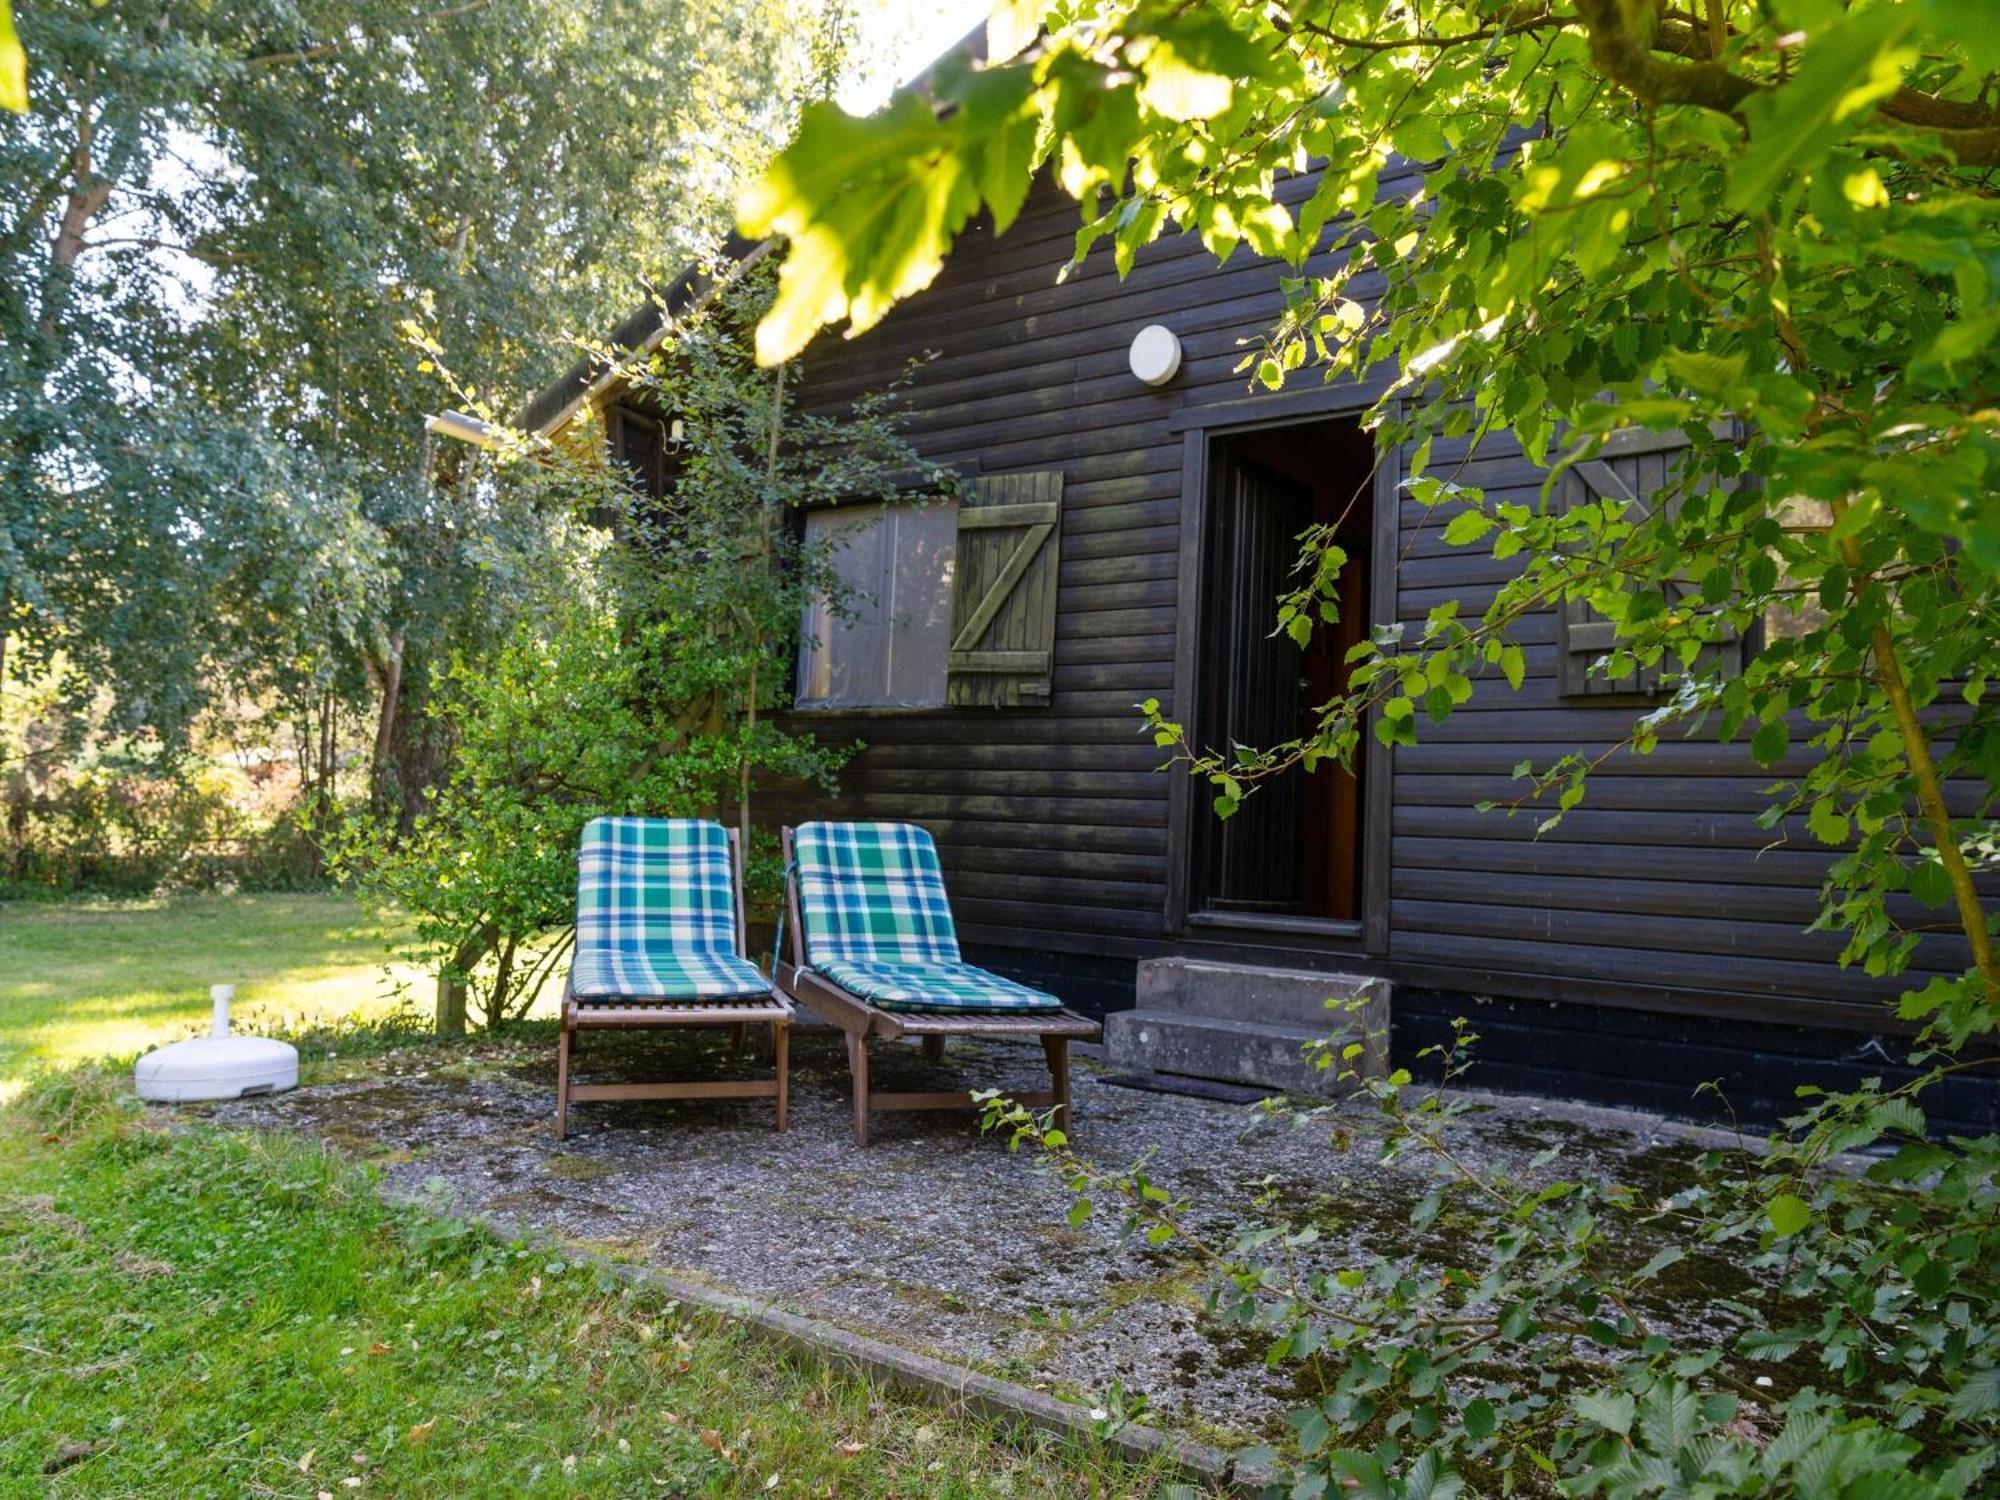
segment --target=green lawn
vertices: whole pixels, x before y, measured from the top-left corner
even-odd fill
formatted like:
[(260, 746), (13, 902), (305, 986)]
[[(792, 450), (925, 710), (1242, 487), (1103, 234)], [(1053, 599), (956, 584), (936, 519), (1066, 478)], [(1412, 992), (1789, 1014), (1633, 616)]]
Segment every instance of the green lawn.
[[(38, 1063), (59, 1064), (107, 1056), (124, 1056), (208, 1027), (210, 984), (237, 984), (236, 1014), (247, 1028), (385, 1014), (397, 1005), (382, 967), (392, 932), (349, 898), (328, 893), (185, 897), (142, 902), (0, 903), (0, 1099), (19, 1088), (22, 1077)], [(402, 970), (394, 977), (414, 985), (421, 977)]]
[(623, 1495), (1070, 1496), (1154, 1494), (1162, 1480), (1091, 1453), (910, 1404), (811, 1361), (785, 1359), (726, 1326), (610, 1280), (589, 1265), (379, 1201), (366, 1169), (303, 1140), (175, 1125), (128, 1102), (121, 1074), (88, 1071), (27, 1090), (0, 1136), (0, 1395), (0, 1493), (108, 1496), (619, 1496)]
[[(381, 1203), (369, 1168), (303, 1139), (218, 1129), (195, 1111), (143, 1110), (130, 1095), (129, 1071), (78, 1060), (126, 1054), (205, 1024), (209, 982), (235, 981), (247, 1020), (326, 1021), (393, 1008), (378, 970), (388, 933), (331, 896), (259, 896), (0, 910), (0, 1282), (0, 1495), (179, 1496), (513, 1495), (1116, 1496), (1160, 1494), (1164, 1476), (1123, 1467), (1100, 1453), (917, 1406), (809, 1360), (785, 1360), (725, 1325), (619, 1284), (547, 1247), (503, 1243), (479, 1229)], [(372, 1066), (372, 1048), (437, 1044), (363, 1032), (306, 1048), (314, 1071), (338, 1044), (341, 1070)]]

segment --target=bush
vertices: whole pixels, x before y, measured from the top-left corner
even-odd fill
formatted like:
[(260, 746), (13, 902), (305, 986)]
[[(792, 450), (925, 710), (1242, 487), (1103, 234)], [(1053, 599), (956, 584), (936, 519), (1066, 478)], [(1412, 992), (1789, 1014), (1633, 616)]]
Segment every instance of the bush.
[[(409, 837), (398, 838), (392, 819), (354, 819), (335, 841), (335, 867), (376, 902), (412, 917), (415, 934), (403, 954), (440, 974), (440, 1025), (453, 1030), (454, 1010), (468, 995), (477, 1018), (491, 1027), (524, 1012), (566, 953), (572, 932), (577, 850), (583, 825), (601, 815), (695, 816), (712, 811), (735, 783), (746, 744), (742, 734), (689, 721), (684, 712), (710, 668), (688, 646), (700, 638), (697, 624), (670, 615), (639, 626), (622, 620), (604, 605), (573, 597), (555, 601), (487, 662), (454, 664), (443, 704), (458, 737), (457, 753), (448, 782), (434, 792)], [(788, 775), (823, 776), (839, 758), (768, 729), (747, 742), (758, 766)]]
[[(1614, 1496), (1831, 1495), (1962, 1496), (1980, 1491), (2000, 1445), (2000, 1137), (1928, 1141), (1921, 1094), (1963, 1063), (1946, 1056), (1904, 1088), (1807, 1095), (1805, 1107), (1760, 1147), (1702, 1153), (1689, 1163), (1689, 1184), (1663, 1198), (1629, 1184), (1558, 1177), (1554, 1146), (1522, 1172), (1474, 1165), (1457, 1147), (1457, 1126), (1478, 1106), (1450, 1093), (1416, 1089), (1407, 1073), (1352, 1082), (1383, 1124), (1382, 1158), (1426, 1163), (1431, 1185), (1410, 1212), (1417, 1231), (1448, 1222), (1416, 1258), (1302, 1269), (1314, 1227), (1265, 1221), (1253, 1208), (1233, 1241), (1204, 1240), (1188, 1204), (1152, 1181), (1142, 1163), (1111, 1171), (1077, 1154), (1050, 1120), (992, 1098), (987, 1121), (1047, 1150), (1077, 1196), (1076, 1222), (1105, 1199), (1122, 1207), (1124, 1229), (1156, 1245), (1191, 1241), (1213, 1266), (1210, 1315), (1269, 1336), (1269, 1362), (1294, 1369), (1313, 1402), (1293, 1412), (1281, 1494), (1403, 1496), (1516, 1492)], [(1280, 1110), (1345, 1147), (1342, 1106)], [(1461, 1024), (1443, 1081), (1462, 1081), (1476, 1040)], [(1676, 1328), (1726, 1329), (1697, 1343)]]

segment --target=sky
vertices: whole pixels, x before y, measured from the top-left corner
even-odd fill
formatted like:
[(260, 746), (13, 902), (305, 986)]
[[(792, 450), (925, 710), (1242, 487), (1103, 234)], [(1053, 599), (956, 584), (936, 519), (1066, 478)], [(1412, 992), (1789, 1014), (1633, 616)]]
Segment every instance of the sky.
[(852, 81), (836, 94), (836, 102), (852, 113), (867, 113), (885, 101), (894, 87), (919, 73), (943, 51), (985, 20), (992, 0), (861, 0), (856, 55), (860, 64)]

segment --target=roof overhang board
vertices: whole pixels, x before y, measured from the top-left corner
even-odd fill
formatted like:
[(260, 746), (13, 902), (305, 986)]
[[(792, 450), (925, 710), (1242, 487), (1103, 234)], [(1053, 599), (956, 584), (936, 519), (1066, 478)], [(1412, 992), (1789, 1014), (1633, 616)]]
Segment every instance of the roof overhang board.
[(612, 333), (609, 344), (624, 352), (624, 358), (609, 360), (594, 356), (584, 358), (521, 409), (515, 424), (536, 436), (549, 437), (559, 432), (587, 408), (598, 408), (622, 385), (627, 359), (643, 359), (658, 350), (680, 319), (700, 309), (776, 249), (775, 239), (754, 242), (734, 236), (724, 248), (725, 269), (712, 277), (699, 267), (686, 267), (664, 294), (634, 311)]

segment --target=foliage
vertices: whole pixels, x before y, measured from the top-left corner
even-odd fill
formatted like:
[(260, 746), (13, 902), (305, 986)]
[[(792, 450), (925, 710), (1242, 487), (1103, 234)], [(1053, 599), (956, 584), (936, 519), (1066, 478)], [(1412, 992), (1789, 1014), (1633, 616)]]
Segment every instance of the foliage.
[[(1618, 743), (1519, 766), (1521, 808), (1547, 797), (1545, 831), (1583, 800), (1594, 767), (1710, 721), (1778, 779), (1766, 827), (1832, 849), (1819, 926), (1849, 933), (1848, 961), (1901, 974), (1929, 930), (1927, 966), (1964, 969), (1903, 997), (1900, 1010), (1938, 1048), (1916, 1085), (1823, 1098), (1759, 1156), (1708, 1162), (1696, 1187), (1665, 1206), (1597, 1183), (1498, 1180), (1454, 1165), (1448, 1101), (1407, 1105), (1400, 1080), (1369, 1089), (1390, 1115), (1391, 1149), (1426, 1153), (1442, 1175), (1420, 1216), (1458, 1206), (1450, 1267), (1351, 1267), (1346, 1283), (1294, 1284), (1272, 1231), (1218, 1253), (1235, 1291), (1219, 1307), (1272, 1325), (1279, 1359), (1302, 1353), (1334, 1371), (1324, 1405), (1300, 1415), (1300, 1493), (1410, 1493), (1537, 1482), (1581, 1493), (1966, 1493), (1980, 1483), (1993, 1446), (1995, 1142), (1927, 1146), (1917, 1096), (2000, 1018), (2000, 967), (1974, 870), (1992, 863), (2000, 738), (1989, 691), (2000, 606), (2000, 508), (1995, 493), (1995, 166), (2000, 164), (1993, 28), (1969, 0), (1713, 0), (1692, 14), (1653, 0), (1582, 0), (1575, 6), (1315, 0), (1277, 7), (1156, 0), (1024, 1), (995, 13), (985, 67), (958, 61), (866, 122), (821, 107), (741, 206), (745, 229), (791, 240), (780, 299), (759, 331), (764, 355), (783, 358), (829, 322), (860, 332), (933, 277), (957, 231), (982, 210), (1003, 233), (1042, 168), (1083, 204), (1077, 255), (1108, 237), (1120, 273), (1162, 232), (1194, 232), (1219, 259), (1241, 248), (1285, 262), (1285, 311), (1242, 365), (1267, 388), (1311, 368), (1371, 391), (1381, 451), (1408, 452), (1404, 481), (1449, 545), (1487, 550), (1498, 589), (1477, 619), (1448, 601), (1410, 631), (1379, 621), (1310, 733), (1280, 746), (1205, 747), (1149, 703), (1155, 738), (1210, 784), (1224, 817), (1265, 778), (1355, 756), (1365, 734), (1407, 745), (1497, 677), (1519, 691), (1535, 666), (1529, 625), (1587, 606), (1614, 628), (1596, 672), (1616, 682), (1655, 670), (1666, 691)], [(1651, 1328), (1634, 1297), (1665, 1270), (1606, 1262), (1607, 1225), (1660, 1218), (1687, 1249), (1739, 1256), (1754, 1274), (1728, 1348), (1703, 1352)], [(1646, 430), (1679, 435), (1681, 456), (1651, 494), (1564, 505), (1564, 475)], [(1302, 643), (1334, 617), (1342, 558), (1327, 527), (1306, 536), (1298, 589), (1277, 603), (1278, 626)], [(1515, 447), (1551, 473), (1539, 505), (1498, 504), (1459, 478), (1465, 464)], [(1138, 1174), (1100, 1174), (1065, 1155), (1080, 1184), (1109, 1185), (1153, 1234), (1177, 1234), (1171, 1197)], [(1861, 1179), (1833, 1169), (1833, 1154), (1870, 1144), (1895, 1152)], [(1774, 1397), (1749, 1374), (1764, 1354), (1796, 1387)], [(1720, 669), (1720, 642), (1762, 638), (1738, 673)]]
[[(219, 726), (203, 725), (180, 754), (168, 754), (157, 740), (119, 733), (108, 724), (108, 694), (78, 705), (59, 670), (37, 680), (19, 682), (0, 702), (0, 894), (48, 899), (80, 891), (142, 894), (232, 884), (244, 889), (298, 889), (325, 884), (317, 850), (301, 829), (297, 814), (303, 790), (331, 800), (339, 767), (352, 748), (336, 738), (321, 742), (272, 743), (271, 732), (288, 728), (278, 717), (236, 707)], [(321, 777), (321, 751), (329, 752), (333, 766)]]
[(409, 317), (435, 328), (460, 373), (490, 390), (541, 379), (549, 346), (572, 327), (607, 325), (711, 233), (718, 190), (822, 78), (837, 20), (765, 0), (626, 0), (587, 9), (559, 3), (429, 5), (397, 0), (235, 0), (185, 9), (49, 0), (20, 17), (36, 66), (31, 110), (0, 119), (0, 508), (0, 680), (61, 667), (80, 695), (109, 692), (116, 724), (180, 747), (203, 714), (255, 702), (318, 725), (378, 709), (376, 795), (413, 813), (448, 748), (422, 739), (428, 695), (453, 652), (475, 656), (506, 636), (531, 584), (546, 517), (528, 509), (499, 513), (449, 458), (434, 484), (420, 382), (398, 328)]
[[(1477, 620), (1447, 601), (1414, 631), (1381, 622), (1310, 735), (1280, 746), (1204, 748), (1150, 705), (1155, 735), (1212, 784), (1225, 816), (1260, 778), (1353, 755), (1364, 732), (1403, 744), (1468, 700), (1480, 674), (1524, 682), (1523, 622), (1552, 607), (1587, 604), (1616, 627), (1602, 674), (1660, 666), (1672, 692), (1605, 756), (1577, 753), (1519, 773), (1567, 812), (1608, 754), (1651, 751), (1670, 728), (1711, 718), (1784, 779), (1766, 826), (1835, 847), (1820, 925), (1850, 933), (1847, 957), (1880, 974), (1902, 971), (1933, 908), (1949, 908), (1963, 937), (1938, 943), (1937, 960), (1967, 973), (1908, 998), (1903, 1013), (1954, 1037), (1991, 1029), (2000, 1015), (2000, 963), (1971, 870), (1993, 843), (2000, 737), (1988, 691), (2000, 598), (2000, 503), (1996, 503), (1994, 234), (2000, 118), (1983, 82), (2000, 60), (1980, 7), (1955, 0), (1712, 2), (1699, 17), (1619, 0), (1551, 7), (1324, 0), (1285, 8), (1108, 0), (1058, 8), (1004, 5), (991, 26), (993, 65), (942, 68), (931, 100), (909, 94), (868, 122), (821, 107), (743, 205), (745, 228), (790, 236), (781, 297), (759, 332), (765, 354), (778, 357), (842, 316), (858, 331), (932, 276), (954, 234), (983, 206), (1003, 232), (1042, 165), (1084, 204), (1078, 254), (1108, 236), (1120, 270), (1169, 227), (1195, 232), (1219, 258), (1242, 246), (1289, 263), (1285, 313), (1244, 367), (1269, 387), (1312, 365), (1328, 378), (1380, 381), (1379, 441), (1411, 444), (1406, 486), (1440, 513), (1445, 543), (1488, 548), (1506, 579)], [(1638, 501), (1555, 506), (1563, 473), (1632, 428), (1680, 433), (1687, 447), (1667, 485)], [(1540, 507), (1495, 503), (1452, 476), (1506, 432), (1552, 473)], [(1302, 640), (1334, 613), (1341, 556), (1327, 527), (1308, 535), (1300, 588), (1280, 604), (1279, 624)], [(1767, 642), (1735, 678), (1712, 668), (1714, 642), (1763, 631)], [(1324, 165), (1296, 209), (1279, 200), (1279, 179), (1310, 161)]]
[(629, 395), (680, 422), (670, 493), (659, 508), (636, 507), (627, 520), (629, 547), (618, 556), (624, 570), (642, 575), (647, 607), (701, 623), (700, 644), (678, 671), (702, 674), (706, 711), (739, 735), (738, 812), (746, 845), (752, 828), (750, 769), (797, 740), (779, 731), (767, 715), (795, 700), (794, 660), (800, 621), (809, 605), (824, 598), (838, 611), (851, 605), (825, 551), (807, 546), (797, 516), (810, 508), (949, 493), (956, 477), (922, 458), (897, 432), (900, 383), (864, 393), (842, 408), (801, 409), (799, 372), (757, 370), (750, 333), (772, 302), (772, 278), (761, 268), (730, 272), (714, 299), (684, 318), (656, 353), (621, 364)]
[[(1417, 1088), (1401, 1070), (1386, 1079), (1354, 1079), (1362, 1104), (1276, 1111), (1325, 1134), (1336, 1153), (1379, 1129), (1382, 1160), (1421, 1163), (1431, 1182), (1409, 1213), (1422, 1248), (1405, 1258), (1330, 1259), (1316, 1226), (1273, 1220), (1256, 1205), (1232, 1240), (1214, 1237), (1213, 1220), (1149, 1176), (1144, 1162), (1110, 1170), (1079, 1154), (1050, 1118), (990, 1097), (986, 1122), (1044, 1150), (1077, 1195), (1073, 1224), (1103, 1205), (1121, 1211), (1123, 1232), (1200, 1257), (1211, 1271), (1210, 1316), (1269, 1337), (1267, 1361), (1294, 1371), (1311, 1403), (1291, 1412), (1286, 1484), (1271, 1494), (1411, 1496), (1514, 1492), (1580, 1495), (1972, 1495), (1991, 1479), (2000, 1440), (2000, 1139), (1931, 1144), (1919, 1100), (1938, 1072), (1903, 1087), (1815, 1100), (1761, 1147), (1694, 1154), (1683, 1184), (1663, 1195), (1653, 1186), (1564, 1174), (1559, 1141), (1522, 1168), (1484, 1164), (1458, 1149), (1457, 1127), (1480, 1107), (1458, 1093)], [(1476, 1042), (1461, 1020), (1442, 1081), (1462, 1082)], [(1876, 1152), (1865, 1172), (1843, 1153)], [(1320, 1048), (1321, 1067), (1349, 1063)]]
[(0, 1123), (0, 1236), (35, 1268), (0, 1312), (0, 1487), (11, 1493), (94, 1494), (155, 1492), (168, 1472), (178, 1493), (391, 1493), (402, 1496), (633, 1494), (1135, 1494), (1157, 1478), (1085, 1447), (1019, 1438), (976, 1420), (929, 1411), (812, 1361), (778, 1358), (722, 1324), (568, 1253), (380, 1201), (374, 1172), (300, 1138), (154, 1126), (134, 1111), (122, 1075), (82, 1071), (49, 1080)]
[(440, 975), (441, 1024), (450, 1029), (453, 989), (470, 984), (479, 1017), (492, 1026), (524, 1012), (567, 951), (575, 903), (576, 854), (583, 825), (595, 816), (636, 812), (686, 817), (711, 811), (735, 782), (742, 753), (785, 772), (817, 774), (823, 757), (814, 749), (770, 736), (752, 747), (689, 716), (689, 705), (711, 686), (715, 666), (687, 644), (699, 625), (670, 614), (635, 623), (601, 601), (556, 599), (487, 661), (454, 663), (438, 713), (449, 715), (456, 746), (451, 774), (404, 837), (390, 820), (356, 820), (342, 838), (337, 866), (376, 902), (410, 915), (413, 932), (403, 956)]
[[(655, 498), (606, 458), (597, 426), (550, 441), (491, 420), (499, 458), (492, 485), (542, 497), (537, 503), (590, 522), (573, 545), (550, 549), (541, 567), (560, 582), (497, 656), (457, 662), (440, 713), (455, 738), (454, 770), (406, 835), (392, 819), (369, 820), (349, 846), (342, 865), (378, 898), (417, 915), (416, 955), (436, 967), (447, 987), (473, 979), (489, 1024), (524, 1010), (564, 953), (575, 900), (575, 852), (583, 824), (596, 815), (717, 816), (733, 802), (745, 847), (756, 852), (751, 802), (762, 778), (802, 780), (827, 787), (852, 750), (780, 728), (771, 711), (790, 705), (798, 621), (810, 600), (841, 593), (824, 553), (805, 544), (793, 514), (803, 506), (888, 498), (912, 475), (936, 489), (946, 482), (896, 434), (891, 392), (865, 395), (844, 410), (801, 412), (795, 381), (756, 370), (746, 335), (771, 298), (770, 282), (751, 267), (720, 273), (709, 298), (685, 313), (655, 352), (600, 351), (624, 379), (627, 401), (649, 405), (679, 424), (665, 495)], [(769, 895), (776, 892), (769, 861), (756, 862)], [(449, 1028), (450, 990), (440, 990), (442, 1024)], [(442, 368), (442, 347), (423, 341), (432, 362)]]

